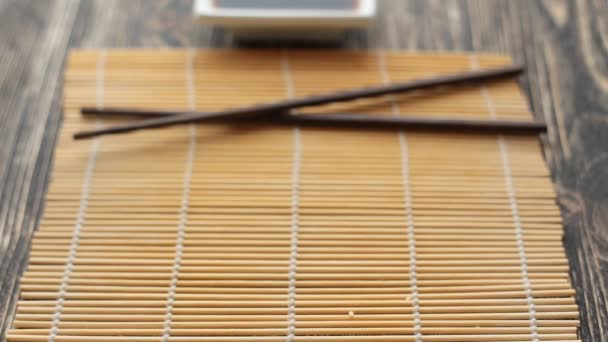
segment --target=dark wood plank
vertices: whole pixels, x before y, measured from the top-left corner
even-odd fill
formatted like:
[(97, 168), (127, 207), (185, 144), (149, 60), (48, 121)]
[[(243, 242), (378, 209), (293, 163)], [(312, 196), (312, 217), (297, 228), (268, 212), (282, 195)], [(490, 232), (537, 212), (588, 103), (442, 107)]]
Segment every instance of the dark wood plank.
[(571, 268), (571, 280), (577, 292), (577, 301), (581, 310), (581, 335), (585, 341), (608, 341), (608, 133), (608, 40), (608, 3), (604, 1), (560, 1), (540, 1), (526, 9), (524, 33), (529, 40), (527, 44), (527, 63), (531, 66), (530, 83), (530, 96), (533, 110), (545, 119), (550, 127), (545, 145), (546, 156), (555, 182), (565, 226), (565, 244)]
[[(351, 35), (341, 46), (356, 49), (370, 48), (491, 51), (511, 54), (516, 62), (526, 62), (529, 71), (521, 83), (536, 116), (547, 121), (549, 130), (543, 143), (546, 158), (554, 179), (565, 222), (565, 244), (571, 266), (571, 276), (581, 310), (581, 336), (584, 341), (608, 341), (608, 264), (608, 95), (608, 4), (602, 0), (381, 0), (378, 24), (366, 33)], [(190, 0), (159, 1), (139, 0), (59, 0), (52, 2), (29, 0), (0, 0), (0, 238), (0, 333), (8, 327), (18, 291), (17, 281), (27, 261), (27, 252), (42, 209), (54, 142), (61, 119), (61, 75), (67, 47), (207, 46), (224, 47), (235, 45), (232, 38), (220, 30), (192, 24)]]
[(0, 245), (0, 331), (4, 331), (10, 322), (18, 289), (18, 278), (25, 265), (27, 252), (41, 211), (51, 156), (60, 116), (59, 94), (61, 86), (57, 79), (61, 72), (72, 25), (78, 9), (78, 3), (67, 1), (32, 3), (18, 1), (3, 1), (0, 16), (0, 43), (0, 55), (7, 59), (0, 62), (1, 86), (3, 99), (0, 108), (0, 151), (0, 235), (2, 239)]

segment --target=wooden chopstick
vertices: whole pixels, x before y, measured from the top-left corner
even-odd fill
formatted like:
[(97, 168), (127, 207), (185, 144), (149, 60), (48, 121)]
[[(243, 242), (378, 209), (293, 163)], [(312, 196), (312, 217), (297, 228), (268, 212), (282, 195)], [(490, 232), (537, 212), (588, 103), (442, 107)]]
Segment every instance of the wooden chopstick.
[(488, 81), (502, 78), (516, 76), (524, 70), (521, 64), (503, 67), (462, 73), (456, 73), (447, 75), (364, 88), (278, 101), (264, 104), (235, 108), (209, 113), (204, 113), (193, 111), (179, 112), (172, 116), (148, 119), (134, 123), (117, 126), (96, 130), (78, 132), (74, 135), (74, 139), (83, 139), (103, 135), (125, 133), (141, 129), (156, 128), (188, 123), (213, 120), (220, 118), (238, 119), (256, 117), (277, 116), (291, 109), (314, 106), (397, 93), (418, 90), (440, 86), (444, 86), (472, 82)]
[[(392, 117), (368, 114), (350, 114), (346, 113), (334, 114), (312, 114), (298, 115), (286, 113), (281, 115), (275, 116), (252, 118), (246, 118), (234, 121), (232, 118), (220, 117), (208, 120), (212, 122), (228, 122), (238, 124), (260, 123), (269, 124), (330, 127), (335, 128), (339, 127), (352, 128), (387, 129), (449, 130), (486, 132), (487, 133), (504, 133), (537, 134), (545, 132), (547, 128), (544, 123), (536, 122), (509, 120), (489, 120), (461, 119), (430, 117)], [(133, 116), (146, 118), (153, 117), (164, 117), (178, 114), (179, 112), (112, 108), (101, 110), (93, 108), (83, 108), (82, 114), (89, 115)]]

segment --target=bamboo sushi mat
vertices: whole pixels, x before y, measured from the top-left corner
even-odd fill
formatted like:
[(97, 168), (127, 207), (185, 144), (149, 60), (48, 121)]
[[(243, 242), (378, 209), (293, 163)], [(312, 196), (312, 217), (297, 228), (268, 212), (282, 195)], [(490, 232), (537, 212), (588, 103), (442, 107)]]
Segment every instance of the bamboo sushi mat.
[[(120, 122), (127, 119), (82, 118), (77, 110), (82, 106), (111, 106), (210, 110), (340, 89), (508, 64), (509, 58), (491, 55), (386, 53), (382, 52), (180, 50), (75, 51), (70, 55), (65, 80), (65, 123), (58, 143), (45, 214), (33, 243), (29, 265), (21, 281), (21, 298), (8, 342), (207, 341), (367, 342), (414, 341), (577, 341), (578, 313), (562, 243), (562, 226), (551, 183), (536, 136), (349, 130), (252, 126), (190, 125), (75, 142), (70, 137), (76, 131)], [(514, 80), (478, 86), (466, 86), (315, 108), (307, 112), (323, 111), (532, 120), (527, 105)]]

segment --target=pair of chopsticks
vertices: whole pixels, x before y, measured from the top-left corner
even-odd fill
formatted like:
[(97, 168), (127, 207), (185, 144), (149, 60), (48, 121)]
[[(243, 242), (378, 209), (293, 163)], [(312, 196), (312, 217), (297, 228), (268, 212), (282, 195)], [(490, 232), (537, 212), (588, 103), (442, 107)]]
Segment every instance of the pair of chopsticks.
[(199, 122), (217, 122), (248, 123), (257, 122), (294, 125), (310, 125), (339, 127), (390, 128), (451, 129), (476, 130), (487, 132), (522, 133), (541, 133), (547, 130), (543, 123), (522, 121), (488, 120), (469, 120), (446, 118), (406, 117), (387, 117), (367, 115), (337, 114), (294, 115), (289, 113), (290, 110), (306, 107), (407, 92), (435, 87), (477, 82), (482, 82), (517, 76), (523, 71), (523, 66), (514, 65), (499, 68), (453, 74), (417, 80), (311, 96), (212, 112), (184, 111), (180, 112), (164, 111), (152, 111), (112, 108), (82, 108), (82, 114), (111, 115), (129, 115), (147, 118), (138, 122), (95, 130), (76, 132), (73, 139), (82, 139), (105, 135), (131, 132), (136, 130), (156, 128)]

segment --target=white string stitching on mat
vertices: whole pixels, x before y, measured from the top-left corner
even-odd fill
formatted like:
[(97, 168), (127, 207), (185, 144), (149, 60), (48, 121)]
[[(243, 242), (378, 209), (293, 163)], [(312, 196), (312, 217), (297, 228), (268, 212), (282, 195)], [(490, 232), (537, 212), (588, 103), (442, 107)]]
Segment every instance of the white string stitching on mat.
[[(515, 225), (516, 243), (520, 260), (522, 277), (525, 293), (529, 311), (530, 323), (530, 328), (533, 340), (535, 342), (539, 341), (534, 300), (528, 273), (528, 263), (523, 240), (523, 229), (519, 213), (516, 197), (516, 193), (513, 185), (511, 168), (509, 158), (509, 154), (507, 145), (502, 135), (499, 135), (497, 140), (500, 150), (506, 187), (513, 219)], [(481, 86), (481, 94), (487, 106), (491, 119), (497, 119), (496, 112), (494, 103), (489, 95), (485, 86)], [(479, 63), (476, 55), (471, 55), (469, 61), (472, 69), (479, 69)]]
[(194, 66), (196, 55), (196, 49), (190, 47), (187, 52), (187, 62), (186, 69), (187, 67), (186, 77), (188, 97), (188, 105), (190, 110), (196, 110), (196, 87), (195, 82), (194, 71), (195, 67)]
[(99, 109), (103, 109), (104, 105), (105, 93), (105, 69), (107, 50), (103, 50), (98, 53), (97, 57), (96, 68), (96, 107)]
[[(184, 177), (182, 198), (179, 216), (179, 222), (176, 243), (176, 251), (172, 271), (171, 281), (168, 293), (166, 312), (163, 328), (162, 342), (168, 342), (171, 332), (172, 314), (176, 292), (179, 273), (181, 268), (181, 264), (183, 253), (183, 248), (188, 217), (189, 203), (194, 160), (196, 155), (196, 128), (192, 123), (189, 127), (189, 147)], [(195, 50), (189, 49), (187, 53), (186, 76), (189, 106), (191, 110), (195, 110), (195, 92), (193, 62), (195, 55)]]
[[(293, 128), (293, 156), (292, 179), (292, 199), (291, 244), (290, 251), (288, 295), (288, 325), (287, 342), (291, 342), (295, 339), (296, 317), (296, 282), (297, 260), (298, 246), (299, 224), (299, 188), (301, 164), (301, 137), (299, 128)], [(294, 94), (293, 83), (287, 52), (283, 51), (281, 63), (288, 98), (292, 98)]]
[(535, 342), (539, 341), (534, 300), (528, 273), (528, 263), (523, 240), (523, 229), (519, 213), (514, 186), (512, 180), (512, 173), (510, 165), (508, 148), (502, 136), (498, 136), (498, 142), (500, 149), (504, 172), (505, 182), (515, 227), (516, 242), (521, 266), (521, 271), (524, 288), (529, 311), (530, 321), (530, 327), (533, 339)]
[[(73, 269), (77, 251), (79, 244), (81, 232), (85, 223), (89, 197), (90, 191), (90, 185), (95, 168), (101, 138), (95, 138), (92, 143), (88, 162), (83, 181), (78, 211), (70, 245), (68, 256), (64, 270), (52, 321), (48, 341), (54, 342), (57, 336), (59, 329), (59, 324), (63, 310), (65, 297)], [(97, 54), (96, 65), (96, 104), (97, 108), (103, 108), (104, 98), (104, 79), (106, 59), (106, 51), (102, 50)], [(99, 128), (99, 123), (96, 119), (95, 126)]]
[[(494, 103), (490, 97), (488, 92), (486, 86), (482, 85), (480, 88), (480, 92), (483, 99), (485, 103), (489, 113), (491, 119), (497, 119), (496, 110)], [(475, 70), (479, 70), (479, 64), (478, 59), (476, 55), (470, 55), (469, 62), (471, 69)]]
[[(399, 140), (401, 154), (402, 168), (402, 179), (404, 186), (404, 196), (407, 225), (408, 241), (410, 277), (411, 299), (414, 321), (414, 336), (416, 342), (422, 342), (422, 326), (420, 316), (419, 294), (417, 284), (417, 277), (416, 266), (417, 262), (416, 251), (415, 227), (412, 208), (412, 199), (410, 186), (409, 163), (409, 151), (406, 136), (404, 132), (400, 131), (398, 136)], [(383, 82), (387, 84), (390, 83), (390, 78), (386, 64), (385, 56), (383, 52), (379, 51), (377, 56), (380, 74)], [(394, 116), (400, 116), (400, 110), (396, 100), (392, 97), (391, 105)]]

